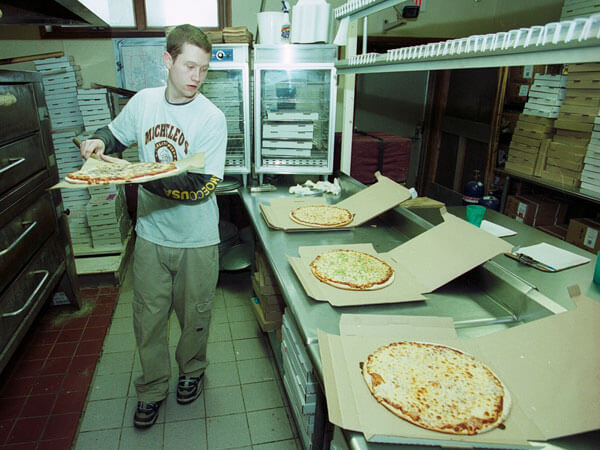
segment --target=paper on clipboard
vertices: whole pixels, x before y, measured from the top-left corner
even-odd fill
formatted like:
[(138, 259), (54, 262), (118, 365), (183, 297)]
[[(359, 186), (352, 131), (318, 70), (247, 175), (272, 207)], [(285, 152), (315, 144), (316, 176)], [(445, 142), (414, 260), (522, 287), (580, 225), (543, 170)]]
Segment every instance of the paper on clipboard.
[(512, 236), (518, 234), (515, 231), (484, 219), (481, 223), (480, 228), (488, 232), (497, 237), (505, 237)]
[(546, 243), (540, 243), (538, 244), (527, 247), (520, 248), (519, 253), (523, 254), (553, 269), (553, 271), (557, 271), (584, 264), (590, 261), (590, 259), (551, 245)]

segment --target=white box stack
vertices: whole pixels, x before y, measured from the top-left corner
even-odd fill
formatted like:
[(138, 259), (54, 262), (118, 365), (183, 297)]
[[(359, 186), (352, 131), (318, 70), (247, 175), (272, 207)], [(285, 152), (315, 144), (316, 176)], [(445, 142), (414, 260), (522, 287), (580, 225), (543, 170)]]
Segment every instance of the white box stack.
[(262, 155), (269, 157), (284, 157), (288, 158), (301, 157), (310, 157), (313, 146), (313, 141), (315, 126), (313, 122), (318, 119), (318, 113), (306, 113), (292, 111), (288, 112), (268, 112), (268, 119), (264, 121), (262, 133)]
[(83, 118), (85, 130), (89, 132), (93, 132), (111, 122), (111, 116), (107, 98), (107, 91), (104, 87), (100, 89), (77, 89), (77, 97), (79, 105)]
[(283, 316), (282, 329), (282, 340), (281, 345), (283, 365), (283, 383), (289, 399), (292, 413), (295, 419), (304, 449), (311, 449), (315, 427), (315, 418), (317, 403), (318, 381), (312, 363), (303, 343), (300, 333), (287, 309)]
[(567, 77), (561, 75), (539, 74), (535, 74), (534, 78), (534, 82), (529, 91), (528, 100), (524, 106), (523, 114), (525, 114), (548, 118), (558, 118), (561, 106), (565, 97), (567, 82)]
[(33, 61), (38, 72), (42, 73), (42, 79), (46, 101), (50, 117), (52, 130), (77, 127), (82, 125), (83, 121), (77, 100), (77, 88), (81, 83), (81, 77), (79, 73), (79, 67), (72, 65), (73, 59), (70, 55), (57, 58), (51, 58)]
[(561, 12), (560, 21), (581, 17), (586, 17), (595, 14), (600, 13), (600, 3), (596, 0), (564, 0), (563, 7)]
[(92, 244), (95, 249), (120, 250), (129, 232), (131, 225), (127, 211), (123, 186), (111, 185), (90, 188), (92, 196), (88, 203), (86, 208), (87, 216), (87, 220), (90, 227), (92, 239)]
[[(61, 194), (65, 210), (69, 212), (67, 216), (69, 224), (71, 238), (73, 246), (91, 246), (92, 241), (90, 229), (87, 223), (86, 212), (86, 206), (90, 198), (90, 194), (87, 189), (61, 189)], [(73, 142), (73, 138), (80, 136), (81, 128), (67, 128), (65, 129), (52, 131), (52, 138), (56, 156), (59, 175), (60, 180), (64, 179), (65, 175), (79, 169), (83, 163), (79, 150)]]
[(584, 160), (584, 166), (581, 175), (581, 189), (591, 191), (596, 194), (595, 196), (600, 198), (600, 110), (595, 120), (593, 130)]

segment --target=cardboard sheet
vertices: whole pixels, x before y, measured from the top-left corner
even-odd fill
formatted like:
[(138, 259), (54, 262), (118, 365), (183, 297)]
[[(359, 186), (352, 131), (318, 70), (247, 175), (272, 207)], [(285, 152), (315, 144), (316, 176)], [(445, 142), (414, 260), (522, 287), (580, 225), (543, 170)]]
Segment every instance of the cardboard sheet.
[[(506, 242), (441, 209), (444, 222), (406, 242), (387, 253), (376, 253), (371, 244), (302, 247), (298, 249), (299, 257), (288, 257), (289, 262), (309, 296), (317, 300), (326, 301), (335, 306), (349, 306), (390, 303), (425, 300), (424, 294), (431, 292), (459, 276), (499, 254), (509, 251), (513, 247)], [(388, 286), (382, 289), (371, 291), (351, 291), (336, 288), (320, 281), (311, 273), (310, 264), (315, 257), (324, 252), (342, 248), (367, 252), (384, 260), (394, 268), (394, 281)]]
[(411, 197), (410, 190), (377, 172), (376, 177), (378, 182), (334, 205), (349, 210), (354, 216), (353, 222), (343, 227), (311, 227), (299, 224), (290, 219), (290, 212), (300, 206), (328, 204), (323, 197), (311, 198), (296, 198), (284, 197), (273, 199), (269, 205), (261, 204), (259, 205), (265, 221), (269, 227), (286, 231), (317, 231), (350, 229), (362, 224), (384, 212), (393, 208)]
[[(158, 179), (165, 178), (180, 174), (187, 171), (195, 171), (204, 167), (205, 157), (204, 151), (202, 152), (181, 160), (175, 161), (175, 164), (178, 168), (178, 170), (167, 174), (162, 174), (147, 178), (142, 182), (152, 181)], [(52, 189), (61, 188), (75, 189), (86, 188), (102, 185), (86, 184), (80, 184), (70, 183), (65, 180), (62, 180), (58, 183), (50, 188)], [(127, 164), (129, 163), (123, 159), (123, 163), (109, 163), (103, 160), (92, 158), (88, 158), (81, 168), (100, 165), (117, 164)], [(131, 182), (119, 181), (106, 184), (135, 184)], [(111, 158), (116, 160), (118, 158)]]
[[(469, 339), (457, 339), (451, 323), (444, 323), (442, 318), (423, 317), (343, 316), (340, 321), (340, 336), (331, 335), (319, 330), (319, 344), (323, 366), (324, 383), (330, 421), (340, 427), (362, 432), (369, 441), (440, 445), (468, 445), (473, 447), (522, 448), (530, 446), (529, 441), (542, 441), (593, 430), (600, 428), (600, 384), (597, 377), (600, 372), (600, 353), (596, 350), (600, 338), (600, 303), (581, 295), (577, 289), (572, 289), (576, 309), (480, 337)], [(506, 421), (504, 430), (496, 429), (476, 436), (458, 436), (426, 430), (397, 417), (378, 403), (370, 393), (362, 377), (359, 365), (370, 352), (382, 345), (401, 340), (413, 340), (438, 343), (460, 349), (475, 356), (491, 368), (508, 388), (512, 398), (512, 409)]]

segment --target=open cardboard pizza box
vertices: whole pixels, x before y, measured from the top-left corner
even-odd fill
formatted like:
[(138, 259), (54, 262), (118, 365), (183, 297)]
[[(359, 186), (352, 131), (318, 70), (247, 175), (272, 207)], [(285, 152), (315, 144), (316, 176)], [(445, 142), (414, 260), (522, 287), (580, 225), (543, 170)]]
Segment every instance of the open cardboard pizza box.
[[(205, 159), (205, 153), (201, 152), (187, 158), (180, 160), (174, 162), (178, 169), (177, 171), (170, 172), (166, 174), (161, 174), (144, 178), (142, 182), (146, 182), (169, 177), (175, 176), (187, 171), (191, 171), (204, 168)], [(89, 157), (85, 162), (80, 170), (86, 168), (100, 165), (121, 164), (130, 164), (128, 161), (110, 157), (116, 162), (110, 163), (101, 159)], [(51, 187), (51, 189), (61, 188), (88, 188), (91, 186), (98, 186), (94, 184), (72, 183), (62, 179), (60, 182)], [(132, 182), (124, 181), (116, 181), (105, 184), (133, 184)]]
[(294, 222), (290, 217), (291, 211), (301, 206), (318, 205), (327, 205), (326, 199), (322, 197), (297, 198), (293, 197), (283, 197), (272, 199), (269, 205), (261, 204), (259, 206), (265, 221), (270, 228), (288, 231), (318, 231), (352, 229), (393, 208), (411, 197), (410, 190), (377, 172), (376, 174), (377, 182), (334, 205), (335, 206), (348, 209), (354, 216), (352, 222), (342, 227), (311, 227)]
[[(434, 317), (343, 315), (340, 320), (340, 336), (318, 331), (320, 353), (323, 366), (324, 385), (330, 421), (344, 429), (362, 432), (368, 441), (377, 442), (454, 446), (467, 444), (471, 447), (526, 448), (532, 445), (531, 441), (542, 441), (600, 429), (600, 353), (597, 346), (600, 341), (600, 303), (580, 294), (578, 286), (573, 286), (570, 290), (576, 309), (480, 337), (468, 339), (458, 339), (451, 319)], [(383, 345), (404, 340), (435, 343), (456, 348), (472, 355), (490, 367), (507, 387), (512, 399), (512, 407), (505, 423), (505, 429), (495, 429), (475, 436), (459, 436), (424, 429), (399, 418), (377, 402), (368, 389), (359, 366), (371, 352)]]
[[(386, 253), (377, 253), (371, 244), (335, 245), (298, 247), (299, 258), (288, 256), (288, 260), (308, 295), (316, 300), (326, 301), (335, 306), (353, 306), (371, 304), (392, 303), (425, 300), (424, 294), (431, 292), (499, 254), (510, 251), (512, 245), (473, 225), (449, 213), (443, 207), (440, 211), (444, 220), (443, 222)], [(352, 249), (369, 253), (387, 262), (394, 270), (394, 279), (390, 285), (381, 289), (366, 291), (353, 291), (336, 288), (318, 280), (313, 274), (309, 264), (320, 254), (333, 249)]]

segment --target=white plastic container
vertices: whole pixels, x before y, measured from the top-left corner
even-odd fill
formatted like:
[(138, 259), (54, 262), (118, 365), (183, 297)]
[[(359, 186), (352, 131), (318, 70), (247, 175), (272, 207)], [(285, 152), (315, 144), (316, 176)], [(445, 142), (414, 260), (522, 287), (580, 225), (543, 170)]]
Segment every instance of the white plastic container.
[(323, 42), (327, 43), (329, 39), (329, 31), (331, 8), (329, 4), (324, 0), (299, 0), (292, 10), (292, 20), (291, 39), (292, 43), (312, 43)]
[(266, 11), (268, 12), (261, 12), (257, 13), (257, 17), (259, 34), (259, 40), (260, 44), (278, 45), (282, 43), (281, 30), (287, 16), (282, 12)]

